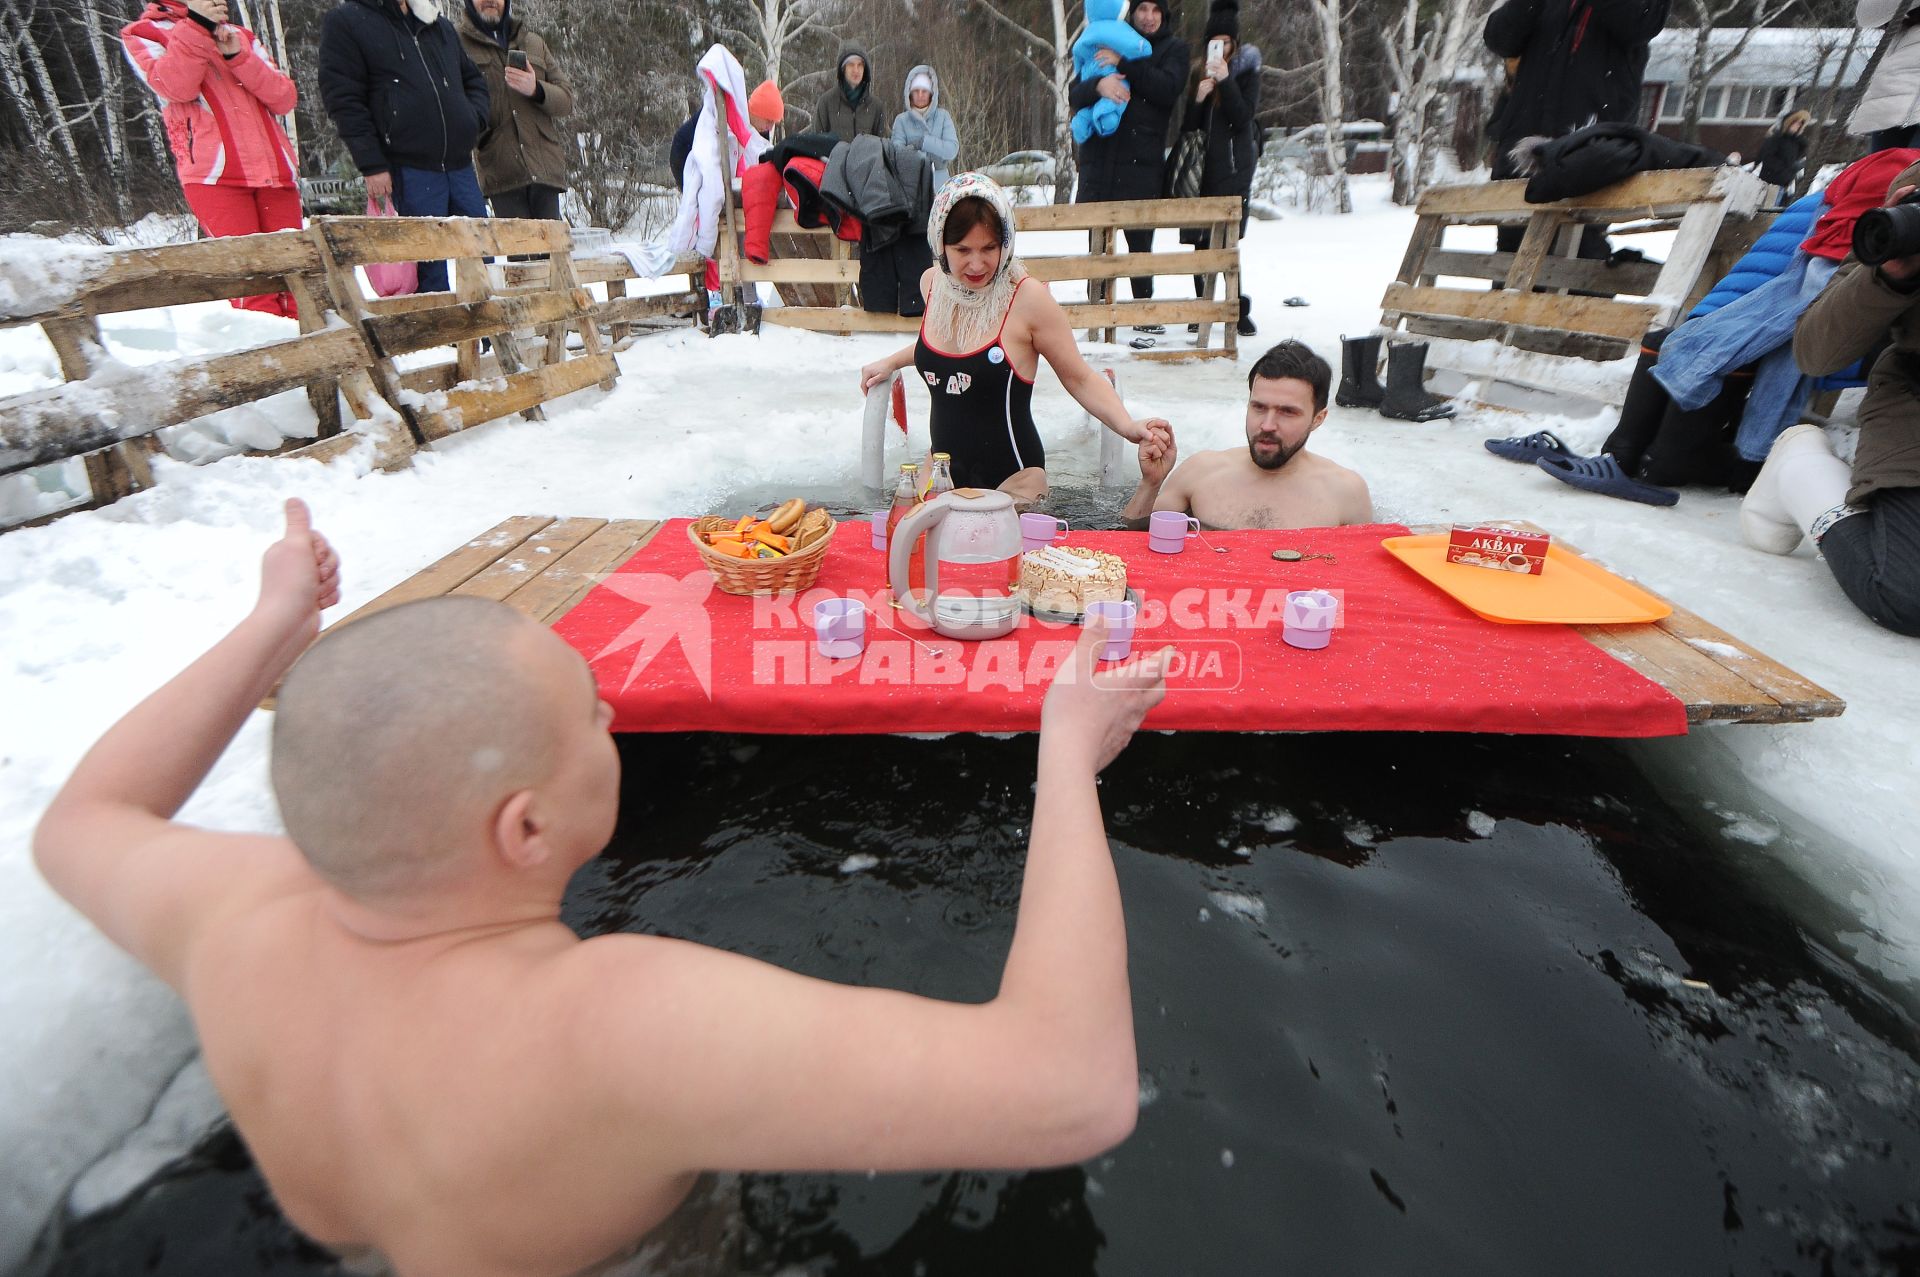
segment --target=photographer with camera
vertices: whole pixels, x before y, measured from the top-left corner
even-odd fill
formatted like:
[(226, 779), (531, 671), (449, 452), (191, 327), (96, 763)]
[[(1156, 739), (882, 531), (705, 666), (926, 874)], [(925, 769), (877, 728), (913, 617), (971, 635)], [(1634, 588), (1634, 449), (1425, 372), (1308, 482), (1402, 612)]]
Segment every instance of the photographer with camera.
[(1920, 637), (1920, 204), (1914, 200), (1920, 165), (1915, 163), (1896, 177), (1886, 207), (1863, 214), (1854, 225), (1853, 254), (1797, 323), (1794, 342), (1795, 361), (1809, 376), (1834, 373), (1885, 344), (1873, 364), (1859, 414), (1860, 432), (1852, 467), (1837, 458), (1822, 427), (1802, 424), (1780, 434), (1741, 508), (1742, 533), (1751, 546), (1775, 554), (1789, 554), (1810, 535), (1848, 599), (1877, 624), (1904, 635)]
[(459, 30), (464, 51), (486, 80), (490, 101), (489, 121), (481, 133), (475, 155), (479, 183), (496, 217), (561, 220), (560, 197), (569, 184), (566, 148), (558, 121), (573, 111), (573, 93), (558, 69), (545, 41), (512, 13), (511, 0), (465, 0)]

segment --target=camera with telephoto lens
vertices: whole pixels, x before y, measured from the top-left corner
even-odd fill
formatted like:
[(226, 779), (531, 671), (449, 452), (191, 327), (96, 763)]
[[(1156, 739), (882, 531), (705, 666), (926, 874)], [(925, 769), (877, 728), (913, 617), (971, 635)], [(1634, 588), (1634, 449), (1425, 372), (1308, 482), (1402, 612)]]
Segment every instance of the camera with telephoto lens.
[(1920, 255), (1920, 196), (1920, 189), (1908, 194), (1893, 206), (1868, 210), (1860, 215), (1855, 224), (1852, 237), (1852, 252), (1862, 263), (1873, 266), (1898, 258)]

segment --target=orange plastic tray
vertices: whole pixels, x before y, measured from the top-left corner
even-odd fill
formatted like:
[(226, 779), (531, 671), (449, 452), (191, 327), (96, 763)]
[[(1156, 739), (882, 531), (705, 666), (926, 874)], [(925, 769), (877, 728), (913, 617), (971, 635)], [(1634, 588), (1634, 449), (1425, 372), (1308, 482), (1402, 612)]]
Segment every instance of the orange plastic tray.
[(1538, 577), (1445, 562), (1446, 534), (1388, 537), (1381, 543), (1389, 553), (1483, 619), (1503, 623), (1614, 624), (1650, 623), (1670, 615), (1672, 605), (1556, 543), (1550, 544), (1547, 558)]

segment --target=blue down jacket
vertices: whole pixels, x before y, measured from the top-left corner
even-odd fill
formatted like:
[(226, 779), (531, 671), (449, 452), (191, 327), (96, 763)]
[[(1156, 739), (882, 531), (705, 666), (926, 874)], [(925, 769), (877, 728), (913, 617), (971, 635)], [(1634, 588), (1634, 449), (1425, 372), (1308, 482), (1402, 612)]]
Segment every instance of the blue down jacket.
[(1784, 272), (1800, 243), (1810, 235), (1821, 210), (1825, 192), (1817, 190), (1809, 193), (1780, 212), (1754, 245), (1690, 312), (1689, 319), (1705, 315), (1724, 306)]

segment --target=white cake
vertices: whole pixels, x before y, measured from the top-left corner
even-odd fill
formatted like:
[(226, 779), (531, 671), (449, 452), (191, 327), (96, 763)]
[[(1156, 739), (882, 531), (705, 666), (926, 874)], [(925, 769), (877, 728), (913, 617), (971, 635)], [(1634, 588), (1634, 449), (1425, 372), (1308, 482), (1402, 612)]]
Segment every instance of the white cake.
[(1082, 614), (1089, 602), (1124, 600), (1127, 589), (1125, 562), (1116, 555), (1087, 548), (1053, 545), (1023, 554), (1018, 589), (1030, 608), (1039, 611), (1070, 615)]

